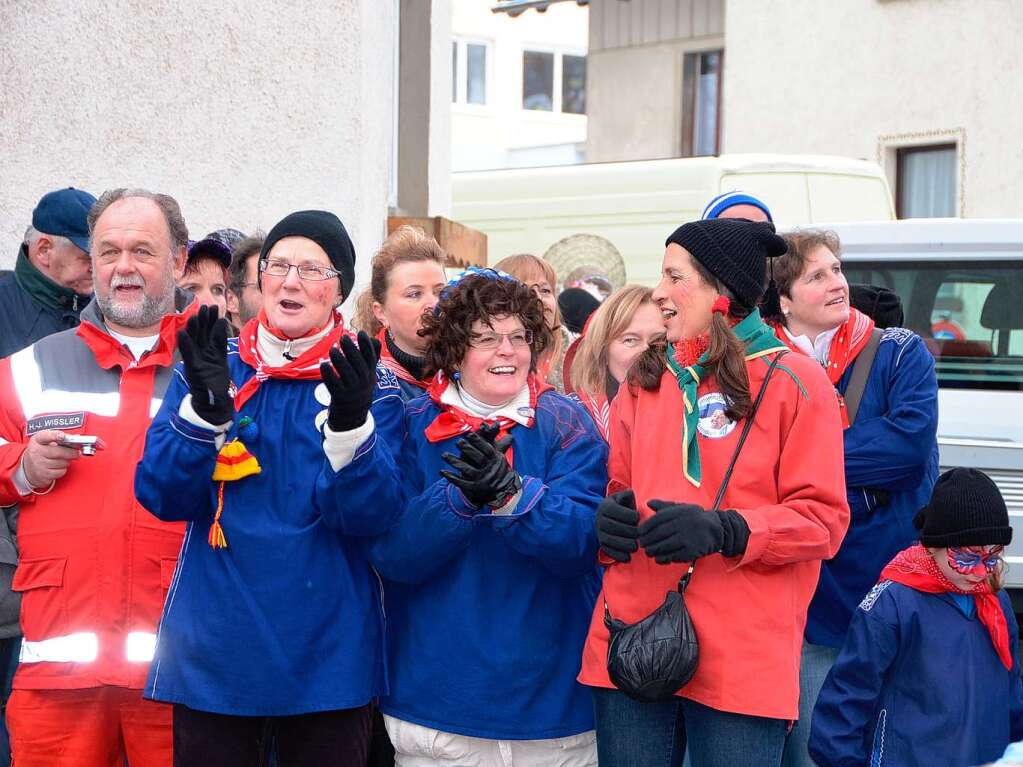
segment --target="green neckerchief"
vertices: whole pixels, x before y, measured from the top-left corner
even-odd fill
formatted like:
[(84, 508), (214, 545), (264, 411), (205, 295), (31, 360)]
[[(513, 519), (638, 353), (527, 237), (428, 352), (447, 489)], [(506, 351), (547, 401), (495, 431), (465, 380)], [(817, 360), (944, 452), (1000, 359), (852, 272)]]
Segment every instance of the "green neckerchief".
[[(707, 358), (706, 351), (694, 365), (684, 367), (676, 360), (674, 346), (669, 342), (667, 350), (667, 364), (675, 376), (683, 397), (684, 413), (682, 428), (682, 466), (684, 477), (698, 488), (701, 482), (701, 467), (697, 434), (697, 424), (700, 418), (697, 403), (697, 389), (706, 371), (702, 364)], [(749, 360), (788, 348), (776, 336), (771, 328), (762, 321), (759, 310), (755, 310), (733, 327), (733, 331), (746, 347), (745, 359)]]
[(15, 278), (19, 286), (35, 300), (39, 303), (51, 309), (66, 310), (78, 313), (89, 301), (91, 297), (86, 295), (79, 295), (74, 291), (59, 285), (51, 280), (32, 264), (28, 257), (26, 248), (23, 244), (20, 250), (15, 267)]

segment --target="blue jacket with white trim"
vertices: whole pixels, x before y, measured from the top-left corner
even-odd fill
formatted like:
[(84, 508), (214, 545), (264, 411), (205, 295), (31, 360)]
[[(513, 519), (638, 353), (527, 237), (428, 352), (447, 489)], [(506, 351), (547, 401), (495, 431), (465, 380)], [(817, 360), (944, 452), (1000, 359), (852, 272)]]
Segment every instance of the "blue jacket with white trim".
[[(522, 494), (511, 515), (476, 512), (459, 490), (440, 477), (443, 451), (457, 453), (456, 437), (436, 443), (427, 442), (424, 432), (440, 411), (426, 395), (406, 403), (400, 463), (406, 501), (398, 524), (372, 541), (371, 560), (385, 580), (390, 694), (381, 700), (381, 709), (390, 716), (447, 732), (491, 739), (543, 739), (574, 735), (593, 728), (592, 701), (588, 690), (576, 681), (582, 650), (599, 587), (594, 513), (606, 490), (607, 447), (583, 408), (550, 390), (539, 396), (534, 427), (512, 427), (514, 467), (523, 480)], [(370, 498), (383, 490), (363, 485), (361, 492)]]
[[(919, 336), (904, 328), (885, 329), (867, 381), (856, 420), (844, 433), (844, 460), (851, 525), (835, 558), (822, 562), (820, 579), (807, 615), (806, 640), (813, 644), (840, 647), (857, 604), (877, 581), (883, 568), (897, 553), (918, 539), (911, 519), (928, 502), (938, 473), (937, 423), (938, 419), (938, 390), (933, 358)], [(853, 365), (849, 366), (836, 388), (844, 395), (851, 380)]]
[(1001, 665), (989, 634), (972, 609), (964, 611), (962, 604), (972, 608), (972, 598), (961, 603), (951, 594), (928, 594), (891, 581), (882, 581), (867, 595), (852, 619), (845, 643), (821, 690), (812, 718), (808, 750), (818, 767), (972, 767), (996, 760), (1010, 742), (1023, 738), (1023, 691), (1017, 650), (1018, 629), (1008, 595), (1003, 591), (998, 594), (1007, 623), (1014, 660), (1010, 671)]
[[(261, 473), (224, 483), (221, 521), (228, 547), (214, 550), (206, 540), (217, 504), (218, 484), (210, 480), (218, 451), (214, 433), (180, 417), (180, 406), (189, 389), (179, 365), (149, 432), (134, 484), (139, 501), (160, 519), (188, 521), (184, 543), (166, 602), (145, 693), (146, 697), (216, 713), (250, 716), (280, 716), (361, 706), (386, 691), (383, 627), (379, 581), (366, 559), (368, 540), (392, 526), (401, 508), (375, 501), (352, 503), (325, 455), (321, 430), (330, 396), (320, 381), (267, 379), (237, 413), (226, 440), (236, 438), (240, 417), (249, 416), (257, 428), (241, 440), (260, 463)], [(402, 401), (394, 374), (379, 366), (372, 415), (376, 430), (356, 451), (344, 474), (357, 483), (379, 471), (394, 476), (395, 464), (388, 447), (401, 425)], [(239, 387), (255, 373), (237, 354), (237, 341), (231, 339), (227, 356), (233, 382)]]

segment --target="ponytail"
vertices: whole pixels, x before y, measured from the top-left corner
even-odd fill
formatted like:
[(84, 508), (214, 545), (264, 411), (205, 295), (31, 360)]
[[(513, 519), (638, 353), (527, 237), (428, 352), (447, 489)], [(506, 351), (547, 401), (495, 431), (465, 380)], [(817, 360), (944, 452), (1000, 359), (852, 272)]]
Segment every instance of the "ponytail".
[[(712, 316), (709, 332), (709, 344), (705, 366), (715, 377), (726, 404), (725, 414), (733, 421), (738, 421), (748, 416), (752, 411), (752, 401), (745, 357), (745, 346), (735, 334), (724, 315), (716, 312)], [(749, 310), (734, 302), (728, 316), (739, 319), (748, 315)]]
[(352, 324), (355, 329), (364, 331), (371, 337), (376, 337), (379, 333), (383, 326), (376, 317), (372, 309), (374, 298), (371, 291), (367, 289), (361, 292), (356, 301), (355, 307), (352, 319)]

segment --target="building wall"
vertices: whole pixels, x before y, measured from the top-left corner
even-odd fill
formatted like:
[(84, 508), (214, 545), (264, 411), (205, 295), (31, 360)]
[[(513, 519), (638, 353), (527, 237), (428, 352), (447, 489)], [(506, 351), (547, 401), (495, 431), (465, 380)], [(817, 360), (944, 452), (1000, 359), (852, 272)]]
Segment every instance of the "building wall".
[(682, 111), (684, 53), (723, 47), (725, 0), (590, 0), (589, 77), (587, 94), (589, 117), (586, 151), (587, 162), (594, 162), (678, 157), (681, 153), (683, 117)]
[(193, 0), (166, 5), (134, 0), (82, 0), (78, 2), (0, 0), (0, 178), (0, 266), (10, 267), (36, 201), (45, 191), (71, 184), (97, 194), (116, 186), (140, 186), (172, 194), (180, 202), (193, 237), (224, 226), (266, 230), (289, 211), (317, 207), (337, 212), (351, 232), (359, 254), (357, 270), (361, 282), (368, 274), (369, 257), (384, 234), (392, 183), (395, 88), (396, 3), (392, 0), (339, 0), (328, 4), (306, 0), (284, 4), (263, 0), (230, 0), (214, 4)]
[(587, 117), (583, 115), (527, 110), (522, 109), (522, 54), (524, 49), (557, 50), (586, 54), (588, 33), (588, 10), (573, 3), (555, 3), (543, 14), (530, 10), (516, 17), (491, 13), (489, 0), (453, 0), (452, 34), (457, 38), (489, 43), (487, 105), (453, 104), (451, 117), (452, 165), (454, 170), (486, 169), (519, 165), (577, 162), (586, 138)]
[(724, 74), (724, 146), (728, 152), (798, 152), (831, 153), (882, 161), (894, 182), (895, 147), (904, 144), (956, 141), (960, 149), (959, 213), (964, 216), (1023, 217), (1023, 68), (1019, 55), (1019, 41), (1023, 36), (1023, 3), (1013, 0), (847, 0), (837, 3), (797, 0), (769, 4), (758, 0), (727, 0), (726, 20), (727, 36)]

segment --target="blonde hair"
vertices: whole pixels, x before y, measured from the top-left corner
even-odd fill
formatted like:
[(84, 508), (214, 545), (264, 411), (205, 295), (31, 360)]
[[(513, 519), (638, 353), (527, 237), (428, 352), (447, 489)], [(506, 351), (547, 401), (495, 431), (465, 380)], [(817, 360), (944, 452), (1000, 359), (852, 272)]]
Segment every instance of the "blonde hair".
[(434, 238), (427, 236), (422, 229), (409, 225), (404, 225), (398, 228), (385, 239), (371, 261), (371, 276), (369, 288), (361, 293), (357, 300), (352, 322), (356, 328), (361, 329), (374, 336), (378, 334), (382, 326), (372, 310), (374, 302), (384, 305), (389, 284), (389, 275), (394, 268), (401, 263), (434, 261), (443, 269), (447, 259), (446, 254)]
[[(506, 257), (495, 264), (493, 268), (505, 272), (527, 285), (531, 276), (542, 275), (556, 296), (557, 292), (557, 275), (553, 266), (547, 261), (534, 255), (524, 253)], [(561, 359), (564, 352), (564, 335), (561, 331), (561, 320), (560, 309), (555, 301), (553, 332), (553, 342), (542, 357), (556, 361)], [(556, 363), (551, 369), (557, 368)]]
[(626, 331), (635, 314), (641, 306), (652, 302), (652, 289), (637, 285), (627, 285), (612, 293), (596, 310), (590, 319), (571, 367), (570, 376), (573, 387), (593, 396), (604, 393), (608, 371), (608, 348), (611, 343)]

